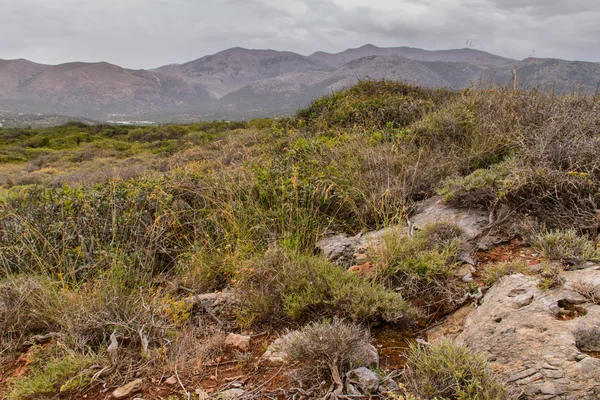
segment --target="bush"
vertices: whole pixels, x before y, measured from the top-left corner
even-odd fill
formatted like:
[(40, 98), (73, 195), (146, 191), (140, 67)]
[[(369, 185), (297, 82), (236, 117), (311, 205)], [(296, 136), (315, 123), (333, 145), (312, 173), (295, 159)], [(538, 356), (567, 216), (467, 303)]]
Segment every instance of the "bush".
[(288, 254), (279, 249), (270, 249), (264, 258), (253, 261), (241, 271), (237, 286), (244, 300), (244, 316), (252, 320), (272, 321), (283, 319), (294, 321), (302, 321), (307, 319), (338, 316), (356, 321), (372, 321), (381, 320), (397, 323), (408, 323), (415, 314), (398, 293), (388, 290), (381, 285), (359, 277), (320, 257)]
[(485, 284), (490, 286), (496, 283), (501, 277), (513, 274), (520, 273), (524, 274), (528, 272), (528, 267), (526, 262), (514, 261), (507, 261), (505, 262), (499, 262), (488, 264), (484, 267), (482, 274), (482, 278)]
[[(443, 291), (448, 289), (447, 284), (456, 269), (457, 257), (462, 247), (461, 230), (455, 224), (444, 222), (429, 225), (418, 231), (411, 237), (394, 234), (384, 238), (384, 246), (380, 249), (376, 249), (372, 255), (378, 271), (378, 278), (390, 286), (400, 286), (404, 295), (408, 297), (425, 296), (430, 294), (441, 295)], [(439, 290), (433, 290), (434, 286)]]
[(280, 349), (286, 353), (291, 361), (302, 363), (303, 378), (310, 380), (317, 380), (325, 378), (332, 379), (336, 385), (341, 386), (343, 377), (345, 373), (355, 368), (367, 365), (372, 357), (371, 353), (370, 334), (359, 325), (348, 323), (336, 318), (331, 322), (315, 322), (285, 336)]
[(8, 399), (15, 400), (37, 399), (51, 396), (58, 392), (66, 394), (83, 388), (91, 381), (91, 373), (87, 374), (83, 371), (97, 361), (96, 357), (68, 351), (55, 345), (47, 349), (41, 347), (35, 348), (30, 356), (34, 360), (30, 365), (31, 370), (26, 376), (17, 378), (10, 382), (9, 387)]
[(533, 235), (533, 248), (539, 252), (548, 260), (562, 261), (565, 264), (579, 264), (586, 261), (600, 259), (600, 252), (595, 243), (584, 237), (579, 236), (574, 229), (569, 229), (565, 230), (554, 230)]
[(447, 340), (424, 348), (417, 345), (411, 345), (405, 369), (405, 383), (410, 392), (418, 396), (428, 399), (434, 398), (452, 400), (469, 400), (473, 399), (486, 400), (505, 400), (511, 397), (503, 382), (491, 372), (485, 358), (481, 355), (466, 347)]
[(44, 278), (17, 276), (12, 276), (0, 281), (0, 348), (15, 347), (27, 339), (31, 335), (54, 331), (59, 328), (59, 323), (54, 318), (54, 311), (60, 304), (60, 297), (50, 281)]

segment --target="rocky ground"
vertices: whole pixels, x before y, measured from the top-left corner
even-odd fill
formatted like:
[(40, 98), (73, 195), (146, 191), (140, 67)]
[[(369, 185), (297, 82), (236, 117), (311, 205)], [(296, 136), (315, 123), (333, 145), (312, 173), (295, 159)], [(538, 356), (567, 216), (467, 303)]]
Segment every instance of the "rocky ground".
[[(379, 326), (372, 327), (373, 342), (367, 350), (371, 355), (364, 365), (347, 373), (344, 378), (346, 398), (386, 398), (386, 393), (399, 391), (395, 378), (401, 375), (408, 344), (415, 341), (427, 346), (445, 339), (453, 339), (488, 356), (493, 369), (502, 376), (515, 393), (529, 399), (597, 399), (600, 394), (600, 280), (600, 266), (589, 262), (562, 272), (560, 284), (549, 288), (541, 288), (541, 258), (514, 235), (499, 234), (498, 223), (487, 212), (449, 207), (437, 197), (424, 202), (407, 221), (407, 226), (399, 226), (353, 236), (333, 235), (320, 242), (319, 247), (326, 257), (348, 267), (359, 274), (369, 275), (373, 265), (369, 257), (388, 235), (409, 235), (431, 222), (450, 221), (462, 228), (468, 245), (459, 260), (463, 263), (456, 277), (479, 288), (474, 293), (456, 302), (455, 311), (449, 314), (435, 314), (435, 320), (429, 320), (428, 328), (416, 334)], [(151, 368), (139, 370), (134, 374), (138, 377), (121, 387), (99, 382), (80, 394), (83, 399), (160, 399), (187, 398), (254, 399), (313, 398), (326, 382), (307, 390), (296, 383), (294, 372), (297, 366), (289, 362), (287, 355), (280, 347), (288, 332), (244, 332), (228, 332), (223, 341), (224, 350), (213, 364), (204, 364), (199, 371), (179, 371), (173, 376), (157, 375)], [(238, 301), (234, 291), (189, 296), (187, 301), (203, 308), (217, 323)], [(482, 279), (482, 270), (489, 262), (522, 261), (528, 268), (527, 274), (518, 273), (502, 277), (490, 288)], [(28, 372), (29, 358), (26, 350), (15, 362), (0, 368), (0, 394), (11, 379)]]

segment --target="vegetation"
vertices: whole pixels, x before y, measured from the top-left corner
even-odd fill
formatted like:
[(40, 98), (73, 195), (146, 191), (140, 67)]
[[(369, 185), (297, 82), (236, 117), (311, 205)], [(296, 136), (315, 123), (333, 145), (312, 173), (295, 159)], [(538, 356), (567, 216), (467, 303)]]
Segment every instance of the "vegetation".
[(558, 230), (548, 231), (535, 235), (533, 239), (533, 246), (543, 256), (549, 260), (556, 261), (560, 261), (566, 264), (578, 264), (587, 261), (600, 259), (600, 251), (594, 242), (585, 237), (580, 237), (574, 229), (568, 229), (566, 230)]
[(345, 373), (355, 368), (369, 363), (373, 354), (369, 354), (370, 334), (359, 325), (351, 324), (335, 318), (332, 322), (312, 322), (300, 330), (289, 334), (284, 338), (281, 348), (288, 355), (291, 360), (302, 364), (305, 379), (317, 380), (326, 377), (330, 378), (339, 386), (343, 385), (342, 378)]
[[(371, 251), (375, 274), (371, 277), (358, 276), (316, 255), (316, 243), (331, 232), (356, 233), (402, 223), (418, 202), (439, 192), (450, 203), (493, 210), (508, 209), (511, 215), (526, 215), (551, 229), (569, 229), (540, 234), (536, 242), (545, 258), (580, 261), (597, 258), (596, 241), (599, 226), (600, 184), (600, 112), (598, 98), (578, 96), (549, 96), (536, 92), (501, 89), (453, 91), (425, 89), (402, 83), (368, 81), (318, 100), (292, 118), (236, 123), (221, 122), (143, 127), (71, 124), (50, 128), (0, 130), (0, 357), (14, 359), (34, 335), (58, 334), (64, 350), (52, 364), (70, 372), (44, 385), (56, 391), (72, 377), (70, 364), (85, 370), (80, 357), (100, 358), (103, 368), (108, 361), (104, 354), (113, 336), (118, 338), (120, 358), (113, 366), (113, 385), (125, 382), (138, 365), (150, 365), (166, 375), (176, 366), (193, 365), (186, 349), (206, 361), (221, 350), (223, 329), (248, 329), (256, 325), (293, 327), (308, 323), (307, 332), (330, 329), (314, 321), (339, 317), (349, 322), (333, 322), (342, 332), (347, 324), (388, 323), (404, 329), (412, 325), (422, 307), (445, 304), (451, 309), (455, 294), (469, 290), (454, 277), (458, 255), (462, 249), (461, 233), (451, 222), (429, 226), (410, 237), (386, 236), (384, 247)], [(482, 362), (449, 344), (422, 352), (425, 360), (459, 355), (466, 370), (450, 364), (433, 373), (413, 357), (411, 380), (438, 374), (453, 392), (440, 392), (432, 382), (426, 394), (415, 389), (415, 395), (460, 398), (462, 391), (472, 394), (483, 379), (492, 399), (497, 384), (481, 371)], [(239, 301), (217, 316), (190, 296), (233, 288)], [(517, 265), (489, 266), (485, 278), (490, 285), (503, 274), (520, 270)], [(40, 365), (27, 375), (27, 382), (45, 382), (53, 368)], [(11, 396), (18, 399), (27, 384), (20, 379)], [(547, 272), (549, 286), (557, 284), (560, 272)], [(204, 349), (200, 343), (217, 343)]]
[(528, 272), (528, 267), (526, 262), (512, 261), (506, 261), (502, 262), (498, 262), (489, 264), (485, 266), (482, 273), (482, 277), (485, 284), (490, 286), (497, 282), (501, 277), (518, 273), (524, 274)]
[(486, 400), (502, 400), (512, 398), (500, 379), (491, 372), (484, 357), (463, 346), (447, 340), (435, 344), (424, 348), (417, 345), (411, 347), (406, 366), (405, 375), (405, 383), (412, 393), (425, 399), (431, 398), (453, 400), (481, 399)]

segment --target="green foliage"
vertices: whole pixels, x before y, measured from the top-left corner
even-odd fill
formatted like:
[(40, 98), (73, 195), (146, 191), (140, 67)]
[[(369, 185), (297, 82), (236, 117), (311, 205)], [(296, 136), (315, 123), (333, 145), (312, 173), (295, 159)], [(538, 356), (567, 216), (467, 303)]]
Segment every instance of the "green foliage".
[(385, 238), (385, 247), (372, 255), (376, 263), (381, 279), (390, 280), (395, 284), (405, 284), (407, 290), (410, 286), (417, 285), (409, 292), (419, 291), (419, 287), (434, 281), (444, 281), (450, 278), (455, 270), (456, 259), (462, 247), (461, 230), (453, 223), (441, 222), (428, 225), (415, 233), (412, 237), (394, 234)]
[(411, 393), (423, 398), (435, 398), (451, 400), (504, 400), (512, 398), (501, 380), (491, 372), (484, 356), (477, 353), (466, 347), (447, 340), (438, 343), (424, 348), (417, 345), (411, 346), (406, 365), (405, 382)]
[(541, 233), (535, 234), (532, 239), (534, 248), (542, 254), (546, 259), (560, 261), (577, 264), (587, 261), (600, 259), (600, 251), (594, 242), (584, 237), (578, 235), (574, 229), (568, 229), (566, 230), (553, 230)]
[(80, 373), (96, 361), (94, 356), (88, 356), (78, 353), (67, 351), (54, 345), (48, 350), (41, 347), (35, 350), (33, 356), (35, 361), (30, 365), (31, 369), (26, 376), (17, 378), (11, 381), (9, 388), (8, 399), (13, 400), (18, 400), (33, 399), (51, 395), (57, 392), (66, 393), (72, 392), (80, 389), (84, 387), (90, 382), (91, 376)]
[(501, 277), (513, 274), (520, 273), (524, 274), (528, 272), (527, 262), (513, 261), (506, 261), (504, 262), (499, 262), (488, 264), (485, 266), (482, 272), (482, 278), (486, 285), (490, 286), (496, 283)]
[(292, 320), (304, 320), (312, 318), (338, 316), (356, 321), (370, 321), (381, 320), (398, 323), (409, 321), (415, 314), (398, 293), (386, 289), (381, 285), (364, 279), (341, 268), (319, 257), (289, 254), (277, 249), (272, 249), (262, 258), (254, 261), (241, 272), (238, 288), (245, 298), (244, 305), (247, 319), (274, 320), (285, 318)]
[(335, 126), (340, 127), (351, 127), (355, 126), (383, 128), (388, 127), (400, 128), (409, 126), (413, 122), (419, 119), (438, 104), (453, 96), (449, 91), (426, 89), (405, 83), (386, 81), (361, 81), (355, 86), (347, 90), (335, 93), (321, 98), (312, 103), (308, 108), (298, 111), (297, 117), (310, 125), (323, 128)]

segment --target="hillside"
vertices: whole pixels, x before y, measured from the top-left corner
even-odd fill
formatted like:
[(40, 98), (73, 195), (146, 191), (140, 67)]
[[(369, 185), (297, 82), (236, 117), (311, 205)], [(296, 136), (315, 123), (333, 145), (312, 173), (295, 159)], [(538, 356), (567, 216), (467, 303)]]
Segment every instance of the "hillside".
[[(567, 396), (592, 399), (600, 397), (600, 248), (598, 244), (600, 199), (600, 104), (593, 96), (552, 94), (504, 88), (463, 90), (439, 89), (388, 81), (363, 81), (353, 87), (318, 98), (289, 118), (139, 127), (75, 122), (49, 128), (0, 129), (0, 395), (11, 400), (56, 398), (123, 399), (128, 398), (319, 399), (328, 398), (542, 400)], [(345, 64), (356, 68), (398, 56), (377, 56)], [(407, 59), (408, 65), (436, 65)]]
[(334, 54), (318, 52), (307, 57), (290, 52), (234, 48), (179, 65), (173, 64), (150, 70), (130, 70), (106, 63), (71, 63), (54, 66), (36, 64), (25, 60), (0, 60), (0, 110), (24, 113), (62, 114), (107, 120), (116, 117), (134, 117), (149, 120), (183, 120), (224, 118), (231, 119), (265, 116), (289, 115), (319, 96), (353, 85), (363, 79), (383, 79), (404, 81), (429, 87), (463, 88), (481, 84), (490, 85), (512, 84), (516, 73), (519, 87), (528, 88), (539, 87), (544, 90), (565, 93), (582, 90), (587, 93), (595, 93), (600, 79), (600, 63), (595, 63), (546, 59), (513, 60), (472, 49), (444, 50), (431, 51), (406, 47), (384, 48), (368, 45)]

